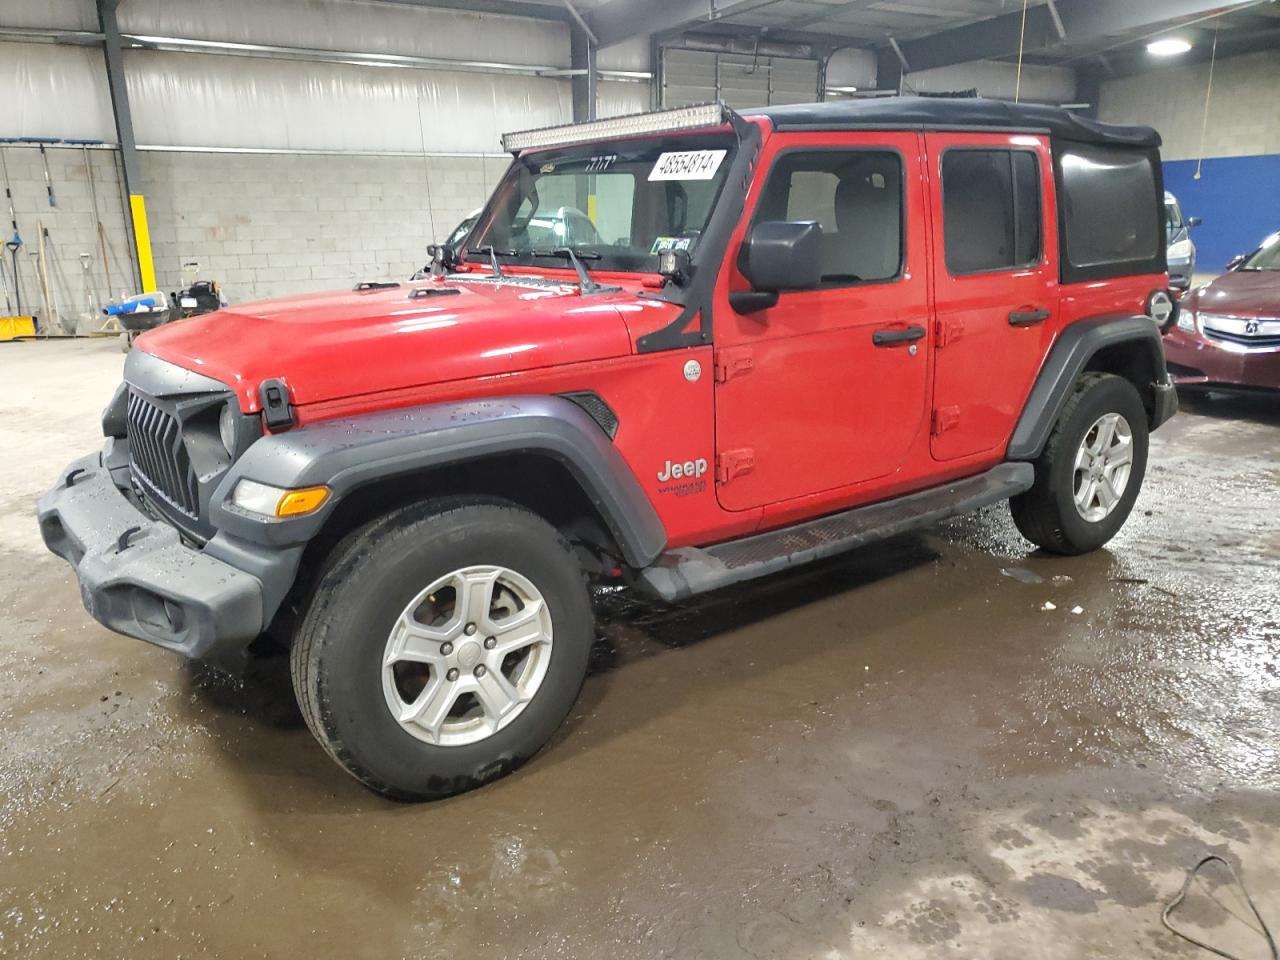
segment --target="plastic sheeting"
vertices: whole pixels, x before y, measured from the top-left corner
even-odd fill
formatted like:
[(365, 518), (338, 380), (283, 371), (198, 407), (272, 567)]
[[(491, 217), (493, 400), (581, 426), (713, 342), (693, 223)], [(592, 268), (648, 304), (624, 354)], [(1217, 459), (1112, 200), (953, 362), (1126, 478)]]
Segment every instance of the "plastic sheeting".
[[(905, 90), (921, 92), (944, 92), (976, 88), (981, 96), (1013, 100), (1017, 83), (1017, 64), (992, 61), (976, 61), (971, 63), (943, 67), (907, 74), (904, 79)], [(1076, 77), (1073, 69), (1023, 63), (1019, 95), (1022, 100), (1046, 103), (1072, 102), (1076, 94)]]
[(642, 35), (599, 50), (597, 57), (598, 68), (602, 70), (617, 70), (635, 72), (650, 72), (650, 36)]
[(0, 137), (48, 137), (98, 139), (108, 142), (116, 141), (102, 54), (98, 48), (10, 42), (0, 42), (0, 123)]
[(651, 109), (649, 84), (640, 82), (599, 81), (597, 91), (597, 116), (601, 118), (633, 114), (647, 111)]
[(845, 48), (833, 52), (827, 61), (826, 70), (826, 86), (831, 87), (855, 88), (859, 90), (876, 88), (877, 72), (876, 56), (872, 51), (855, 48)]
[(569, 29), (562, 23), (401, 4), (337, 0), (131, 0), (119, 6), (120, 30), (127, 34), (374, 53), (384, 53), (563, 67), (569, 66)]
[(98, 31), (98, 23), (94, 0), (5, 0), (0, 5), (0, 22), (4, 27), (35, 29), (54, 29), (78, 31)]
[(566, 123), (571, 119), (570, 82), (562, 79), (443, 72), (148, 51), (128, 51), (125, 62), (136, 140), (143, 145), (378, 152), (497, 153), (502, 132)]

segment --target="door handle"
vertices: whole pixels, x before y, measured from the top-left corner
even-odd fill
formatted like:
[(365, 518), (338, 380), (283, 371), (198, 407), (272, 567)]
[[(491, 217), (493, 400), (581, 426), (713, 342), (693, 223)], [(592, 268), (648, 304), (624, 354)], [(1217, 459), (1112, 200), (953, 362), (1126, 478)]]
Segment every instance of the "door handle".
[(1050, 311), (1046, 309), (1034, 309), (1027, 311), (1013, 311), (1008, 314), (1008, 321), (1010, 325), (1017, 326), (1027, 326), (1042, 322), (1050, 317)]
[(926, 332), (925, 328), (917, 323), (903, 328), (881, 328), (873, 332), (873, 344), (880, 346), (893, 346), (918, 340), (924, 337)]

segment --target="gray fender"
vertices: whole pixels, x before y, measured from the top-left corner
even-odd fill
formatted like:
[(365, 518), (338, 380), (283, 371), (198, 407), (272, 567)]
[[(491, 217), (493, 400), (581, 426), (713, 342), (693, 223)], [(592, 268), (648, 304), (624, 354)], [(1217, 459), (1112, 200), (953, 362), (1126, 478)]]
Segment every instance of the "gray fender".
[(1176, 396), (1167, 375), (1161, 335), (1154, 322), (1146, 315), (1103, 315), (1078, 321), (1065, 328), (1054, 343), (1042, 367), (1013, 433), (1007, 452), (1009, 460), (1033, 460), (1041, 453), (1051, 431), (1079, 376), (1086, 368), (1091, 358), (1101, 350), (1120, 343), (1131, 342), (1135, 349), (1147, 351), (1156, 375), (1150, 428), (1155, 429), (1176, 411)]
[[(233, 536), (282, 546), (303, 543), (316, 535), (339, 502), (353, 491), (372, 482), (500, 454), (535, 453), (551, 457), (567, 468), (607, 523), (629, 565), (644, 566), (653, 561), (666, 545), (666, 533), (653, 507), (624, 460), (599, 426), (573, 402), (557, 396), (516, 396), (403, 408), (307, 426), (257, 439), (229, 471), (213, 494), (210, 511), (215, 527)], [(333, 492), (323, 509), (306, 517), (266, 522), (248, 516), (227, 503), (234, 486), (242, 477), (288, 489), (326, 484)]]

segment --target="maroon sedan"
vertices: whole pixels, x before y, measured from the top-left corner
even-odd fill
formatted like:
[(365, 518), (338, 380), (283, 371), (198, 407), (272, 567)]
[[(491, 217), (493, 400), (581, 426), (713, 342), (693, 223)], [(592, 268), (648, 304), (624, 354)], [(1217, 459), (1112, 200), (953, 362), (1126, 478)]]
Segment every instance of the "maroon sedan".
[(1169, 370), (1179, 386), (1242, 390), (1247, 389), (1280, 390), (1280, 231), (1268, 237), (1256, 251), (1231, 263), (1228, 272), (1189, 293), (1181, 302), (1177, 323), (1166, 332), (1164, 343)]

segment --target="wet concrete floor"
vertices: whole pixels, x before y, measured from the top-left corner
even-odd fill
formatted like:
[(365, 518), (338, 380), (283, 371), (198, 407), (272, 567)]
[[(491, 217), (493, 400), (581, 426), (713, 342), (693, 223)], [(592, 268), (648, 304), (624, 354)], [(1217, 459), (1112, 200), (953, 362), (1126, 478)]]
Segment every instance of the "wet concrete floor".
[[(1160, 927), (1160, 909), (1202, 851), (1219, 851), (1238, 864), (1265, 917), (1280, 925), (1280, 401), (1199, 400), (1153, 438), (1150, 475), (1132, 520), (1106, 551), (1071, 560), (1032, 554), (1000, 507), (818, 567), (667, 610), (606, 596), (596, 665), (570, 721), (548, 748), (514, 776), (457, 799), (425, 806), (396, 806), (367, 793), (325, 758), (293, 709), (283, 662), (264, 659), (240, 688), (203, 675), (161, 650), (106, 632), (83, 613), (69, 567), (43, 551), (32, 515), (34, 501), (66, 461), (98, 444), (97, 414), (119, 377), (122, 357), (113, 342), (0, 344), (0, 885), (0, 957), (687, 958), (933, 957), (942, 953), (989, 958), (1197, 955)], [(1185, 905), (1183, 922), (1216, 945), (1264, 957), (1239, 900), (1212, 870)]]

